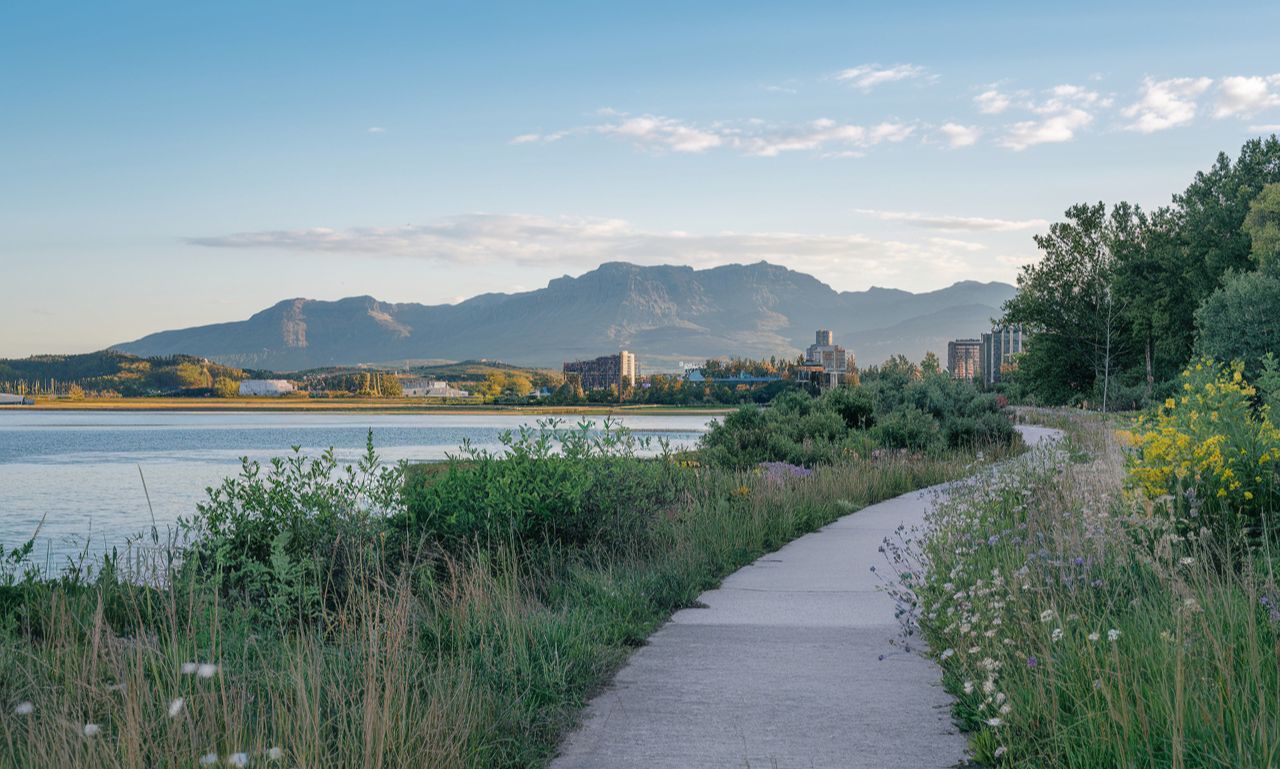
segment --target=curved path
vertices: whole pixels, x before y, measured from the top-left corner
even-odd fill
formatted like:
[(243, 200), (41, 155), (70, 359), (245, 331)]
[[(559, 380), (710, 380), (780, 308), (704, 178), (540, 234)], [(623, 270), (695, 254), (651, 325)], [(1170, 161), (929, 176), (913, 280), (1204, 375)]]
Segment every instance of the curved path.
[[(936, 486), (866, 507), (798, 539), (732, 574), (719, 587), (698, 597), (705, 608), (681, 610), (628, 660), (608, 689), (590, 702), (581, 725), (565, 742), (551, 769), (850, 769), (857, 767), (916, 769), (957, 767), (966, 761), (966, 738), (954, 728), (949, 713), (951, 698), (940, 688), (940, 670), (932, 661), (888, 645), (899, 631), (892, 600), (877, 588), (881, 581), (868, 567), (885, 563), (877, 548), (901, 524), (922, 524)], [(1059, 434), (1045, 428), (1018, 427), (1030, 446)]]

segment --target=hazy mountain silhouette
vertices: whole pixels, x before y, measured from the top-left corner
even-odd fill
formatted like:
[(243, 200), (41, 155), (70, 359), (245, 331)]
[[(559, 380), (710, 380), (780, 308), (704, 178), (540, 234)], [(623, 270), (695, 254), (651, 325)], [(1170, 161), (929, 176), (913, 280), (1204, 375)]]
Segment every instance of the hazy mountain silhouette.
[(986, 331), (1001, 304), (1015, 293), (1009, 284), (964, 281), (926, 294), (879, 288), (856, 292), (838, 292), (812, 276), (768, 263), (724, 266), (701, 270), (679, 266), (641, 266), (614, 261), (582, 275), (552, 280), (546, 288), (515, 294), (484, 294), (455, 305), (392, 304), (366, 296), (330, 301), (287, 299), (245, 320), (156, 333), (115, 347), (139, 355), (193, 354), (231, 365), (287, 371), (318, 367), (419, 359), (497, 359), (512, 363), (558, 367), (562, 361), (628, 349), (637, 353), (643, 369), (669, 368), (678, 360), (692, 361), (719, 356), (793, 356), (812, 342), (814, 329), (829, 328), (864, 366), (901, 352), (917, 360), (929, 349), (945, 358), (946, 341)]

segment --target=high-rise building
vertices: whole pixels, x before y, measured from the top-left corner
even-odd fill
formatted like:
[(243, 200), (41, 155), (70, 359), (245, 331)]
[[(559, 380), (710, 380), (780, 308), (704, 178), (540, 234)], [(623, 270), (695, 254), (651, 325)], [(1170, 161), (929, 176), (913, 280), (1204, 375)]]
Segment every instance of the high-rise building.
[(567, 379), (570, 375), (578, 377), (581, 386), (584, 390), (616, 388), (620, 391), (635, 386), (638, 380), (636, 358), (634, 354), (624, 350), (617, 354), (599, 357), (591, 360), (566, 362), (562, 366)]
[(1021, 325), (995, 326), (991, 332), (982, 334), (981, 341), (981, 361), (982, 379), (988, 386), (1001, 381), (1002, 369), (1013, 364), (1013, 358), (1024, 351), (1025, 335)]
[(805, 364), (812, 366), (822, 366), (822, 387), (834, 387), (841, 384), (846, 374), (853, 368), (854, 356), (842, 347), (834, 344), (832, 332), (828, 330), (818, 330), (815, 335), (815, 344), (808, 346), (805, 355)]
[(982, 375), (982, 354), (983, 346), (982, 339), (958, 339), (948, 343), (947, 362), (947, 369), (953, 378), (971, 381), (980, 380)]

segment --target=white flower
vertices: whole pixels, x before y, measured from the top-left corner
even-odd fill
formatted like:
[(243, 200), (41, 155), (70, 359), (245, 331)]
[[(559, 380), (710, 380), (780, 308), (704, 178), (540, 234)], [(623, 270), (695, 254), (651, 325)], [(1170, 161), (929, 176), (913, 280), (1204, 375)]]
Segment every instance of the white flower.
[(990, 726), (994, 727), (998, 727), (1003, 725), (1003, 721), (998, 717), (993, 717), (986, 720), (985, 723)]
[(22, 701), (14, 709), (14, 713), (20, 716), (33, 714), (34, 710), (34, 706), (32, 702), (28, 701)]
[(1091, 642), (1097, 642), (1100, 637), (1099, 633), (1095, 631), (1088, 634), (1087, 639)]
[(994, 752), (993, 756), (998, 759), (1004, 755), (1007, 751), (1007, 747), (1003, 746), (999, 746)]
[(196, 662), (186, 662), (181, 665), (180, 670), (181, 674), (186, 675), (191, 675), (196, 673), (199, 667)]
[(249, 761), (248, 753), (239, 752), (231, 754), (227, 757), (226, 762), (228, 765), (238, 767), (244, 767), (248, 765)]
[(1051, 636), (1052, 641), (1058, 641), (1062, 638), (1063, 634), (1063, 630), (1061, 627), (1057, 627), (1052, 631)]
[(1053, 619), (1054, 613), (1052, 609), (1046, 609), (1040, 613), (1040, 620), (1043, 622), (1048, 622)]
[(212, 766), (218, 763), (218, 755), (215, 753), (208, 753), (201, 756), (198, 763), (202, 766)]
[(1003, 715), (1008, 715), (1011, 711), (1011, 706), (1008, 702), (999, 707), (999, 712)]
[(172, 700), (168, 708), (168, 716), (171, 718), (176, 718), (182, 711), (186, 702), (183, 697), (178, 697)]
[(1195, 561), (1194, 557), (1182, 557), (1179, 562), (1182, 566), (1189, 566), (1194, 565)]
[(268, 759), (273, 761), (282, 759), (284, 755), (284, 751), (279, 747), (272, 746), (266, 753)]
[(1116, 642), (1121, 635), (1121, 631), (1113, 628), (1109, 630), (1107, 635), (1110, 642)]
[(940, 656), (941, 660), (945, 660), (951, 657), (955, 653), (954, 649), (948, 648), (943, 651)]
[(974, 690), (974, 681), (965, 681), (963, 686), (963, 690), (965, 694), (972, 694)]
[(219, 671), (219, 666), (211, 663), (204, 663), (199, 665), (197, 672), (198, 677), (206, 679), (214, 677)]
[(92, 723), (87, 723), (83, 726), (82, 731), (84, 736), (90, 738), (97, 736), (101, 732), (101, 728), (98, 724)]

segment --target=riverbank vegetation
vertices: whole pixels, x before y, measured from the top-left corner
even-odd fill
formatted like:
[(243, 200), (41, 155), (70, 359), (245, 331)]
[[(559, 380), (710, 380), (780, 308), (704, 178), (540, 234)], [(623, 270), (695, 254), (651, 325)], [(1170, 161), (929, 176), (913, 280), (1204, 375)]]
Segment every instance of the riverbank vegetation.
[[(754, 423), (772, 413), (744, 406), (696, 451), (672, 452), (616, 429), (551, 423), (510, 435), (500, 453), (463, 449), (449, 462), (425, 467), (382, 466), (371, 446), (363, 462), (343, 468), (331, 454), (244, 465), (243, 472), (211, 490), (182, 531), (182, 546), (163, 547), (158, 535), (89, 569), (49, 577), (27, 567), (28, 548), (12, 549), (0, 585), (0, 764), (28, 767), (254, 765), (406, 767), (519, 767), (544, 765), (588, 698), (659, 624), (734, 569), (800, 535), (867, 504), (970, 473), (978, 456), (993, 458), (1017, 450), (1008, 433), (949, 443), (946, 424), (998, 419), (999, 407), (957, 384), (932, 407), (896, 404), (870, 386), (787, 403), (785, 408), (816, 415), (788, 437), (797, 446), (840, 446), (789, 457), (736, 455), (753, 447)], [(930, 422), (928, 443), (899, 449), (885, 442), (899, 408)], [(943, 383), (913, 374), (912, 392), (942, 392)]]
[(1200, 361), (1183, 371), (1174, 394), (1136, 423), (1083, 415), (1052, 416), (1068, 437), (1060, 446), (1032, 453), (1014, 468), (962, 484), (934, 513), (922, 539), (910, 534), (886, 543), (909, 644), (921, 634), (944, 671), (944, 683), (956, 698), (955, 716), (971, 733), (976, 757), (986, 765), (1029, 767), (1159, 766), (1164, 767), (1272, 767), (1280, 751), (1280, 584), (1277, 577), (1280, 435), (1269, 406), (1280, 390), (1260, 391), (1249, 383), (1244, 366)]

